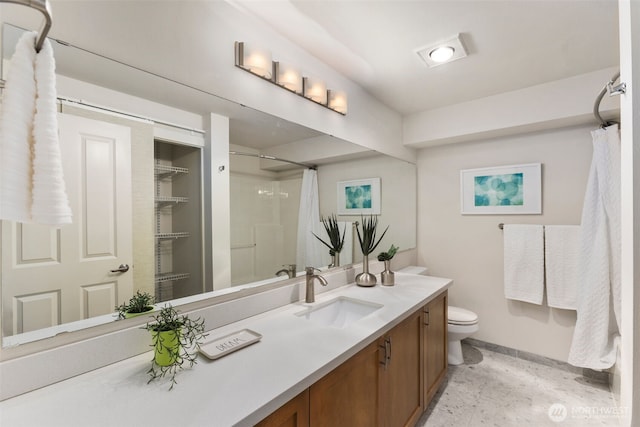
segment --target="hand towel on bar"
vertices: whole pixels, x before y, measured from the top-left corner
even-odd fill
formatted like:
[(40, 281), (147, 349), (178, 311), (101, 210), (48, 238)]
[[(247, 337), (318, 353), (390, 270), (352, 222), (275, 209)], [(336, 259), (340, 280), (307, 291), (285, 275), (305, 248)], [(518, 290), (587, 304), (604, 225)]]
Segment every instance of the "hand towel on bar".
[(504, 236), (504, 283), (505, 297), (509, 299), (518, 300), (540, 305), (543, 299), (544, 287), (544, 238), (542, 225), (533, 225), (505, 224), (503, 230)]
[(56, 105), (56, 87), (55, 62), (50, 41), (45, 39), (41, 50), (36, 56), (35, 76), (37, 96), (33, 130), (34, 134), (33, 183), (33, 195), (31, 211), (32, 219), (35, 223), (57, 226), (72, 223), (72, 214), (67, 196), (63, 174), (62, 161), (58, 136), (58, 127)]
[(10, 63), (3, 93), (2, 112), (0, 119), (0, 219), (27, 222), (31, 219), (32, 171), (32, 133), (36, 94), (34, 67), (36, 55), (34, 45), (37, 33), (27, 31), (18, 42)]
[(577, 266), (579, 247), (580, 226), (575, 225), (557, 226), (550, 225), (545, 227), (545, 259), (547, 302), (549, 307), (573, 310), (577, 309)]
[(40, 53), (36, 54), (35, 46), (36, 32), (27, 32), (21, 37), (16, 46), (16, 50), (12, 58), (5, 86), (0, 127), (0, 219), (7, 219), (21, 222), (33, 222), (55, 226), (71, 223), (71, 213), (64, 185), (58, 136), (56, 104), (55, 73), (55, 65), (52, 49), (49, 41), (45, 40)]

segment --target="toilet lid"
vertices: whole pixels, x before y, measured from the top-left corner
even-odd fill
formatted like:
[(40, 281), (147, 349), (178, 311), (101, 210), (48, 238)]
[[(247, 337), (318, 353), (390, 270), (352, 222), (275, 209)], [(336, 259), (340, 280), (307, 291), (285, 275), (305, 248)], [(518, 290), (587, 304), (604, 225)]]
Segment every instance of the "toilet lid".
[(478, 316), (474, 312), (461, 308), (453, 306), (448, 306), (448, 323), (463, 325), (474, 324), (478, 322)]

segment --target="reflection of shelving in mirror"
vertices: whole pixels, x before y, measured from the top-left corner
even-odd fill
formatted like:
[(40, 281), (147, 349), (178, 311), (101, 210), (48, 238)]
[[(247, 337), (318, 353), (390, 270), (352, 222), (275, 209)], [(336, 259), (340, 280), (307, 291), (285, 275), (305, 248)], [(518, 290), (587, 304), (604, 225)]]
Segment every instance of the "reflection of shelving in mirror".
[(181, 145), (156, 140), (154, 172), (155, 183), (155, 282), (156, 300), (160, 302), (191, 295), (203, 292), (202, 235), (201, 148)]
[(182, 280), (190, 278), (190, 274), (188, 273), (162, 273), (164, 274), (157, 275), (155, 279), (155, 283), (161, 283), (165, 282)]
[(156, 235), (156, 239), (161, 240), (169, 239), (173, 239), (186, 238), (190, 236), (191, 235), (187, 232), (168, 232), (164, 233), (157, 233)]
[(189, 201), (188, 197), (176, 196), (156, 196), (155, 201), (159, 204), (171, 204), (188, 203)]
[(156, 164), (154, 167), (154, 171), (156, 175), (159, 179), (165, 179), (165, 178), (180, 174), (188, 174), (190, 169), (186, 168), (180, 167), (164, 164)]

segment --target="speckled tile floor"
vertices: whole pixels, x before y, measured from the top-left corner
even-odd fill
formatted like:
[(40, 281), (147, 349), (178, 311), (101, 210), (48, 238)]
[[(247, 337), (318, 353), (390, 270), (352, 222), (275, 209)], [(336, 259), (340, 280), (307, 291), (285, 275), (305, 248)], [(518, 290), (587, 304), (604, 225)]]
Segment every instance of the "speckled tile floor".
[(481, 348), (474, 347), (463, 342), (464, 365), (450, 366), (448, 376), (424, 415), (417, 423), (416, 427), (535, 426), (577, 427), (592, 426), (619, 426), (618, 417), (609, 414), (619, 410), (607, 385), (585, 380), (581, 375), (566, 370), (529, 361)]

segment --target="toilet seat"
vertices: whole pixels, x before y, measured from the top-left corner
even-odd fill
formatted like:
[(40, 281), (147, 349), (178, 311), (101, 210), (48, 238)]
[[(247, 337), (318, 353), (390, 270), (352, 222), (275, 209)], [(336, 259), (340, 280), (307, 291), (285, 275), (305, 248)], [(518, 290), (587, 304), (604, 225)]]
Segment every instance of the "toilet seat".
[(478, 323), (478, 318), (477, 314), (471, 311), (461, 308), (453, 306), (448, 306), (448, 323), (454, 325), (473, 325)]

